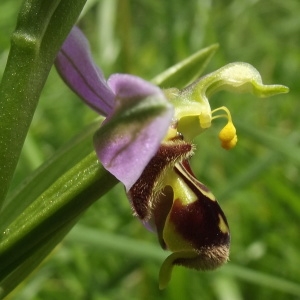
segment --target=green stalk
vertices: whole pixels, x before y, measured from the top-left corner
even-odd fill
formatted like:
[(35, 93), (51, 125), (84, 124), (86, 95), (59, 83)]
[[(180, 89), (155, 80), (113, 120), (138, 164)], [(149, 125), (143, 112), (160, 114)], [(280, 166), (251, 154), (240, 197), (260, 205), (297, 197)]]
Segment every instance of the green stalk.
[(1, 182), (0, 187), (0, 210), (3, 203), (20, 155), (21, 150), (33, 116), (40, 94), (57, 53), (67, 35), (76, 21), (86, 1), (87, 0), (25, 0), (19, 14), (17, 25), (11, 39), (11, 47), (6, 67), (0, 87), (0, 178)]

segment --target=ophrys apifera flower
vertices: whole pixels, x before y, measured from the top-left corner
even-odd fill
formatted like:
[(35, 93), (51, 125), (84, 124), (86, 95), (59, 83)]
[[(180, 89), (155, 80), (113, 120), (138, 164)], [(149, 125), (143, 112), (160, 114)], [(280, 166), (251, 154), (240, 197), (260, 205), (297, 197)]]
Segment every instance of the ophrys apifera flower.
[(74, 28), (65, 42), (56, 60), (56, 67), (66, 82), (84, 101), (101, 115), (106, 117), (94, 137), (95, 150), (103, 166), (124, 184), (134, 213), (147, 227), (156, 232), (161, 246), (173, 252), (163, 264), (160, 274), (160, 288), (165, 287), (170, 278), (173, 265), (180, 265), (201, 270), (215, 269), (227, 261), (229, 256), (230, 233), (227, 220), (215, 197), (204, 184), (197, 180), (188, 161), (196, 149), (192, 142), (193, 138), (211, 127), (213, 119), (225, 117), (226, 123), (219, 135), (223, 149), (230, 149), (237, 144), (237, 135), (230, 112), (225, 106), (211, 110), (208, 98), (214, 93), (222, 89), (238, 92), (251, 92), (260, 97), (266, 97), (289, 91), (286, 87), (279, 85), (264, 85), (257, 70), (247, 63), (231, 63), (201, 78), (182, 90), (171, 88), (164, 90), (138, 77), (125, 74), (112, 74), (107, 81), (92, 59), (88, 43), (78, 28)]

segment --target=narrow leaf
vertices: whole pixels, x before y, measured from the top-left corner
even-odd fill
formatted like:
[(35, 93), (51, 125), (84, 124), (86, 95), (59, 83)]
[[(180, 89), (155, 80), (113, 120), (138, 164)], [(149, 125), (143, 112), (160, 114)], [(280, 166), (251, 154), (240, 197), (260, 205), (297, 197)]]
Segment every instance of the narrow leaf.
[(218, 44), (214, 44), (195, 53), (182, 61), (171, 67), (166, 70), (152, 79), (153, 83), (163, 88), (175, 87), (180, 89), (186, 86), (192, 82), (201, 75), (210, 60), (218, 48)]
[(98, 119), (88, 126), (80, 133), (72, 139), (59, 150), (49, 159), (28, 177), (24, 181), (14, 192), (9, 195), (4, 204), (3, 210), (1, 214), (0, 223), (0, 233), (27, 207), (35, 200), (59, 178), (93, 150), (92, 138), (94, 133), (99, 127), (101, 120)]
[(4, 279), (17, 269), (41, 248), (48, 244), (47, 249), (43, 250), (41, 254), (45, 255), (50, 252), (56, 243), (50, 241), (55, 238), (58, 243), (57, 236), (61, 230), (67, 232), (66, 227), (92, 204), (116, 184), (117, 180), (103, 168), (99, 163), (94, 151), (88, 155), (74, 167), (64, 174), (35, 201), (23, 211), (23, 213), (2, 232), (0, 238), (0, 280)]

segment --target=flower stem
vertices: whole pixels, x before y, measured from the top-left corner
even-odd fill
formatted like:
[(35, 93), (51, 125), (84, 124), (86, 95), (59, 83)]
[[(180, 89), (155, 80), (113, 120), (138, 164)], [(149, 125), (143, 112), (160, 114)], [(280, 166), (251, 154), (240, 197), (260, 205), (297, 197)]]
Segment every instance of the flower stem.
[(0, 174), (1, 178), (0, 193), (0, 210), (3, 203), (15, 169), (29, 127), (41, 92), (52, 65), (57, 52), (79, 15), (86, 1), (87, 0), (55, 0), (51, 1), (37, 0), (25, 0), (19, 14), (16, 29), (11, 38), (11, 47), (6, 67), (0, 87), (0, 146)]

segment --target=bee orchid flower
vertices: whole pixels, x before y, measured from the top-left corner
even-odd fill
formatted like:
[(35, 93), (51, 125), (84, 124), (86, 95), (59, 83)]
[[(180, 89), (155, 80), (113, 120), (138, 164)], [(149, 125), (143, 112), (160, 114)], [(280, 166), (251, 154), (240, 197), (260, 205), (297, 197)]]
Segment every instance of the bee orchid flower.
[(106, 81), (101, 71), (95, 64), (92, 58), (88, 42), (80, 30), (74, 27), (59, 52), (55, 64), (58, 71), (69, 87), (81, 97), (85, 103), (106, 118), (94, 136), (94, 144), (99, 160), (108, 171), (124, 184), (135, 215), (143, 222), (146, 227), (156, 232), (161, 246), (173, 252), (163, 263), (160, 273), (160, 287), (164, 288), (170, 279), (172, 269), (174, 265), (180, 265), (200, 270), (216, 269), (228, 260), (230, 239), (229, 227), (226, 218), (215, 197), (205, 185), (197, 180), (188, 161), (196, 149), (192, 142), (193, 138), (211, 126), (213, 119), (224, 118), (228, 121), (218, 136), (224, 149), (230, 149), (237, 144), (237, 135), (229, 110), (223, 106), (212, 111), (207, 97), (222, 89), (238, 92), (251, 92), (260, 97), (265, 97), (287, 92), (289, 88), (279, 85), (264, 85), (258, 71), (247, 63), (231, 63), (201, 78), (182, 90), (171, 88), (164, 90), (138, 77), (125, 74), (114, 74)]

